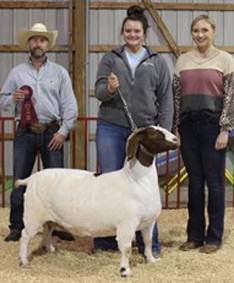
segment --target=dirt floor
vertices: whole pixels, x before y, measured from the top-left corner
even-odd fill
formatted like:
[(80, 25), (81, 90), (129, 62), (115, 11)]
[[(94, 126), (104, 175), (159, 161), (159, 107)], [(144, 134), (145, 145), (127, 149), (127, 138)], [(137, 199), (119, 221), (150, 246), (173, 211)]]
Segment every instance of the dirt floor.
[[(6, 243), (3, 240), (8, 231), (8, 220), (9, 210), (0, 208), (0, 282), (7, 283), (18, 283), (22, 282), (27, 283), (58, 283), (62, 282), (97, 283), (127, 282), (142, 283), (165, 282), (169, 283), (198, 282), (234, 282), (234, 209), (229, 207), (226, 211), (224, 242), (221, 250), (212, 255), (206, 255), (199, 252), (199, 250), (186, 252), (179, 251), (178, 247), (186, 239), (185, 230), (187, 214), (185, 209), (175, 210), (163, 210), (159, 220), (159, 229), (163, 255), (161, 259), (154, 264), (146, 264), (141, 256), (134, 249), (131, 259), (132, 270), (133, 274), (128, 278), (120, 278), (119, 271), (120, 252), (100, 252), (95, 254), (91, 254), (92, 240), (78, 238), (73, 242), (66, 242), (55, 239), (57, 250), (54, 254), (46, 254), (39, 256), (34, 255), (30, 264), (26, 269), (19, 266), (18, 256), (19, 250), (19, 242), (12, 243)], [(31, 250), (35, 250), (38, 245), (40, 238), (40, 234), (32, 241)]]

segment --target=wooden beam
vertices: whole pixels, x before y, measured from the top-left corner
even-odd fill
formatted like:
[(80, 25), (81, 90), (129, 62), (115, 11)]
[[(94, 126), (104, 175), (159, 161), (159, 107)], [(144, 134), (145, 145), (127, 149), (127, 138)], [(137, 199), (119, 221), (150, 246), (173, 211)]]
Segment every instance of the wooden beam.
[[(27, 52), (29, 51), (25, 49), (21, 49), (18, 45), (13, 45), (15, 44), (10, 45), (4, 44), (5, 45), (0, 45), (0, 52), (10, 52), (8, 53), (12, 52), (21, 53)], [(68, 52), (69, 50), (69, 46), (67, 45), (58, 45), (56, 46), (52, 49), (47, 52)], [(73, 48), (73, 52), (75, 50), (74, 46)]]
[(72, 77), (72, 82), (73, 80), (73, 46), (73, 1), (71, 0), (69, 0), (68, 17), (68, 33), (69, 37), (68, 48), (68, 55), (69, 63), (68, 68), (71, 79)]
[(153, 19), (155, 23), (161, 32), (164, 38), (170, 47), (172, 51), (175, 55), (177, 58), (180, 54), (180, 51), (178, 47), (176, 42), (168, 29), (166, 25), (159, 14), (156, 10), (154, 10), (151, 0), (143, 0), (143, 3), (145, 7)]
[(89, 142), (97, 141), (96, 140), (96, 134), (89, 133), (88, 138)]
[[(118, 45), (104, 44), (99, 44), (95, 45), (90, 45), (89, 48), (89, 52), (92, 53), (105, 53), (109, 51), (118, 47)], [(29, 51), (21, 49), (18, 45), (0, 45), (0, 52), (17, 53), (24, 53)], [(151, 45), (151, 49), (160, 53), (168, 53), (172, 52), (171, 48), (169, 46), (163, 45)], [(67, 45), (58, 45), (60, 46), (56, 46), (51, 50), (48, 52), (63, 53), (69, 52), (69, 46)], [(217, 46), (217, 48), (224, 50), (230, 53), (234, 53), (234, 45), (229, 45), (231, 46)], [(187, 51), (192, 49), (192, 46), (188, 46), (180, 45), (178, 47), (182, 53), (187, 52)], [(75, 48), (73, 45), (72, 49), (73, 53), (75, 52)]]
[(79, 102), (79, 115), (84, 116), (86, 108), (85, 101), (85, 85), (86, 63), (86, 5), (86, 1), (80, 0), (73, 0), (74, 2), (75, 8), (73, 16), (73, 47), (75, 51), (73, 65), (75, 69), (74, 72), (74, 85), (76, 93), (77, 98)]
[[(74, 0), (73, 3), (75, 7), (73, 17), (73, 41), (76, 52), (74, 54), (73, 67), (73, 78), (74, 88), (79, 108), (79, 116), (85, 116), (86, 110), (86, 88), (85, 90), (86, 82), (86, 20), (86, 1), (80, 0)], [(75, 144), (73, 144), (73, 167), (78, 168), (86, 169), (85, 149), (87, 137), (83, 134), (85, 129), (84, 123), (79, 123), (75, 130)]]
[(95, 90), (93, 89), (89, 89), (88, 94), (89, 97), (95, 97)]
[[(113, 45), (104, 44), (100, 45), (90, 45), (89, 48), (89, 52), (92, 53), (105, 53), (109, 51), (118, 47), (118, 45)], [(154, 51), (158, 52), (159, 53), (168, 53), (172, 52), (171, 48), (169, 46), (163, 45), (151, 45), (150, 48)], [(234, 45), (229, 45), (231, 46), (217, 46), (217, 48), (218, 48), (225, 51), (230, 53), (234, 53)], [(192, 49), (193, 48), (192, 44), (191, 46), (187, 45), (179, 45), (178, 47), (181, 52), (182, 53), (186, 52)]]
[(52, 1), (36, 1), (38, 2), (32, 1), (16, 1), (1, 1), (0, 4), (0, 9), (67, 9), (68, 7), (68, 2), (66, 1), (60, 1), (56, 2)]
[[(0, 141), (5, 141), (3, 142), (9, 141), (13, 141), (14, 139), (14, 134), (12, 133), (5, 133), (4, 135), (0, 134)], [(88, 136), (88, 140), (91, 141), (95, 141), (95, 134), (89, 133)]]
[[(225, 4), (207, 3), (172, 3), (169, 2), (165, 3), (153, 3), (153, 8), (158, 10), (162, 10), (189, 11), (234, 11), (234, 4), (229, 3)], [(112, 1), (113, 2), (93, 2), (89, 3), (89, 8), (92, 9), (120, 10), (125, 10), (132, 5), (139, 5), (143, 7), (143, 4), (142, 4), (138, 2), (128, 2), (120, 3)]]
[(234, 4), (228, 4), (204, 3), (159, 3), (155, 4), (154, 5), (155, 9), (160, 10), (168, 10), (187, 11), (234, 11)]
[(108, 44), (96, 44), (98, 45), (92, 44), (94, 45), (90, 45), (88, 51), (91, 53), (105, 53), (112, 50), (113, 49), (117, 48), (120, 45)]
[(0, 141), (13, 141), (14, 139), (14, 134), (12, 133), (3, 133), (5, 134), (0, 134)]
[(89, 3), (89, 9), (102, 9), (111, 10), (115, 9), (122, 10), (122, 9), (124, 10), (128, 9), (131, 5), (137, 5), (142, 6), (142, 4), (135, 2), (123, 2), (125, 3), (110, 1), (108, 2), (93, 2)]

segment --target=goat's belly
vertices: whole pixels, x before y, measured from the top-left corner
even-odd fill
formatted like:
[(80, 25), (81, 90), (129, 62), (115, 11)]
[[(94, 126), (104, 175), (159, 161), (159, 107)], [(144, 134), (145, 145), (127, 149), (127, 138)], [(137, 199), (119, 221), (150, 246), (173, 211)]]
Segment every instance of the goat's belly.
[(112, 236), (116, 235), (116, 228), (112, 227), (107, 227), (100, 229), (100, 226), (99, 229), (94, 229), (94, 227), (86, 226), (72, 227), (66, 227), (64, 224), (63, 226), (73, 234), (82, 237), (101, 237)]
[(106, 236), (112, 236), (116, 234), (116, 227), (115, 220), (113, 219), (104, 219), (104, 220), (96, 218), (95, 216), (86, 218), (83, 214), (78, 216), (70, 218), (58, 216), (59, 215), (53, 215), (53, 221), (62, 226), (68, 230), (72, 233), (79, 236), (101, 237)]
[(60, 207), (59, 209), (53, 208), (49, 211), (50, 220), (59, 224), (63, 226), (67, 229), (71, 231), (75, 234), (83, 236), (105, 236), (114, 235), (116, 232), (116, 228), (118, 224), (121, 220), (127, 218), (119, 211), (111, 211), (111, 209), (89, 209), (81, 207), (75, 209), (71, 209), (67, 207)]
[(74, 205), (64, 202), (59, 204), (55, 203), (50, 207), (50, 215), (52, 215), (53, 221), (57, 222), (58, 224), (62, 225), (68, 229), (74, 229), (81, 233), (80, 230), (87, 235), (99, 234), (108, 235), (113, 235), (113, 231), (118, 225), (121, 222), (126, 218), (135, 220), (136, 218), (140, 220), (140, 222), (145, 222), (151, 219), (156, 219), (159, 214), (161, 210), (161, 203), (159, 202), (155, 206), (155, 202), (148, 201), (147, 207), (144, 202), (140, 203), (138, 201), (122, 200), (122, 202), (103, 202), (97, 203), (95, 204), (88, 200), (81, 204), (77, 199)]

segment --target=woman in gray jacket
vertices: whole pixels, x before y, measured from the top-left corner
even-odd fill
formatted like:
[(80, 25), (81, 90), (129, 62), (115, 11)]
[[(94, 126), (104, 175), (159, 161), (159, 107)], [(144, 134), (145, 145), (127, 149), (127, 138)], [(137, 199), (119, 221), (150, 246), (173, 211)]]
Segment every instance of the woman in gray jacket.
[[(97, 99), (101, 102), (99, 111), (96, 138), (98, 159), (101, 173), (108, 172), (121, 169), (125, 159), (125, 147), (128, 136), (131, 134), (132, 126), (126, 113), (123, 106), (122, 96), (126, 102), (128, 110), (131, 114), (133, 120), (137, 127), (142, 127), (150, 125), (159, 125), (170, 130), (172, 126), (173, 108), (173, 103), (170, 73), (167, 65), (163, 58), (158, 54), (152, 51), (144, 45), (145, 38), (148, 27), (147, 19), (144, 14), (144, 10), (138, 6), (132, 6), (127, 11), (127, 16), (123, 21), (121, 31), (125, 44), (119, 48), (111, 51), (104, 55), (101, 61), (98, 69), (95, 93)], [(117, 244), (113, 236), (106, 238), (96, 238), (94, 241), (94, 247), (104, 250), (117, 248)], [(155, 224), (152, 247), (154, 256), (160, 255), (160, 245), (158, 241), (158, 234), (157, 227)], [(144, 244), (142, 240), (141, 233), (137, 231), (137, 241), (139, 252), (144, 253)]]

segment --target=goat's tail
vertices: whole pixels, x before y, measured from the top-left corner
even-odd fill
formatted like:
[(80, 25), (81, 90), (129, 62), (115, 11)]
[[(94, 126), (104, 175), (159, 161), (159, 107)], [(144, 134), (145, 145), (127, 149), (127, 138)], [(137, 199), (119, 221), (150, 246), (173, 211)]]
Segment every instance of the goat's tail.
[(28, 183), (30, 179), (30, 177), (23, 179), (19, 179), (15, 181), (15, 188), (18, 188), (20, 186), (26, 186)]

